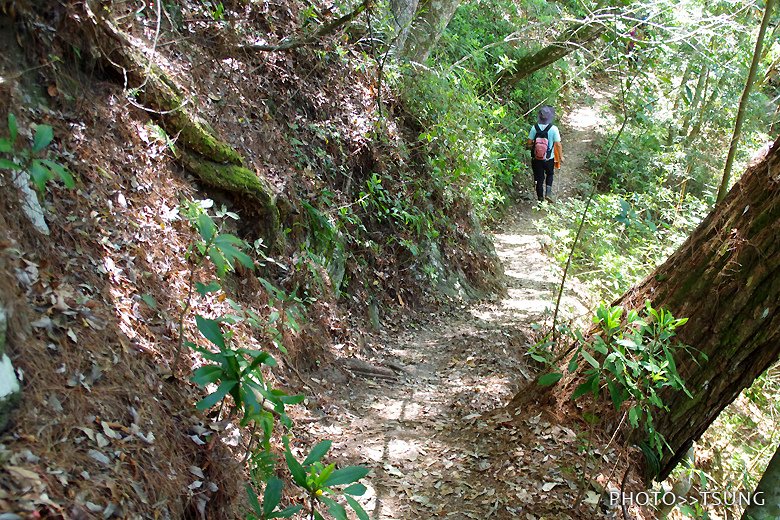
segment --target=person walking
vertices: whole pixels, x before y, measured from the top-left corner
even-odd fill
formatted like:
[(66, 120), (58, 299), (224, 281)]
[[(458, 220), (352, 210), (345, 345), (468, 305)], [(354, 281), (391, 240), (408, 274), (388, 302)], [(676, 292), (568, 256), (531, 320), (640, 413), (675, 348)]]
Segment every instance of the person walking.
[(537, 123), (532, 126), (529, 133), (527, 144), (532, 156), (532, 170), (534, 178), (537, 198), (541, 202), (545, 201), (552, 202), (554, 169), (560, 169), (562, 160), (562, 148), (560, 132), (553, 123), (555, 112), (553, 107), (546, 105), (539, 110)]

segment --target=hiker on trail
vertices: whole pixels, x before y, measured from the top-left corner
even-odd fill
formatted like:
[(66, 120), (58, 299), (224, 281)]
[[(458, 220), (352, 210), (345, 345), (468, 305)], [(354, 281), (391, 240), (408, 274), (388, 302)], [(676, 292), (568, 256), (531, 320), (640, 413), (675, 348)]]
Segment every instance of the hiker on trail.
[(562, 149), (560, 133), (557, 127), (552, 124), (555, 116), (554, 108), (546, 105), (541, 108), (538, 115), (538, 122), (533, 125), (529, 133), (527, 145), (531, 151), (532, 161), (532, 167), (537, 197), (540, 202), (546, 200), (552, 203), (554, 169), (560, 169), (562, 158)]

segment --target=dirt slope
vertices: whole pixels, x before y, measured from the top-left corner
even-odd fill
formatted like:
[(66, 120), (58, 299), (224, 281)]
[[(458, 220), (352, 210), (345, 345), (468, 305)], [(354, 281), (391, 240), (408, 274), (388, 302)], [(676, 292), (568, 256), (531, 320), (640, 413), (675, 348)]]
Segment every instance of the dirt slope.
[[(273, 346), (271, 326), (236, 326), (233, 342), (272, 351), (282, 366), (268, 375), (274, 386), (292, 394), (301, 389), (295, 374), (360, 350), (361, 328), (390, 307), (418, 305), (431, 288), (421, 269), (427, 260), (402, 244), (419, 244), (417, 230), (363, 202), (394, 204), (425, 220), (432, 179), (408, 150), (405, 124), (389, 115), (377, 126), (377, 77), (356, 50), (338, 55), (339, 37), (289, 53), (238, 52), (243, 29), (278, 41), (301, 30), (302, 4), (230, 3), (247, 11), (231, 19), (235, 32), (221, 30), (203, 1), (164, 4), (175, 12), (157, 16), (125, 2), (102, 6), (99, 15), (113, 18), (126, 37), (105, 46), (83, 4), (19, 2), (12, 14), (0, 13), (0, 138), (9, 136), (4, 123), (11, 112), (18, 118), (19, 146), (31, 146), (35, 125), (51, 125), (53, 139), (44, 153), (70, 170), (76, 181), (72, 190), (52, 181), (40, 198), (52, 234), (42, 236), (25, 218), (17, 192), (7, 185), (8, 170), (0, 170), (0, 303), (10, 315), (7, 351), (22, 384), (21, 404), (12, 415), (9, 429), (0, 433), (0, 512), (46, 518), (238, 518), (247, 510), (243, 485), (250, 480), (243, 462), (249, 434), (226, 418), (228, 406), (199, 413), (194, 406), (206, 393), (189, 380), (204, 359), (185, 348), (181, 370), (170, 370), (183, 339), (208, 344), (195, 326), (194, 314), (215, 317), (231, 313), (231, 301), (269, 321), (277, 309), (259, 276), (293, 300), (306, 302), (300, 329), (283, 331), (284, 355)], [(225, 216), (225, 230), (259, 246), (265, 222), (252, 200), (206, 183), (181, 157), (180, 132), (165, 132), (166, 120), (138, 94), (145, 84), (117, 69), (116, 44), (128, 40), (181, 88), (183, 103), (244, 157), (248, 171), (264, 178), (275, 189), (285, 239), (271, 250), (250, 251), (259, 268), (256, 275), (243, 270), (227, 277), (222, 292), (198, 298), (180, 326), (181, 312), (191, 280), (206, 283), (215, 276), (211, 265), (192, 276), (186, 252), (200, 237), (183, 216), (181, 206), (192, 199), (213, 201), (212, 216), (223, 205), (240, 216), (239, 222)], [(439, 267), (476, 291), (494, 263), (492, 251), (477, 251), (475, 225), (467, 199), (458, 199), (435, 224)], [(367, 196), (369, 180), (380, 197)]]

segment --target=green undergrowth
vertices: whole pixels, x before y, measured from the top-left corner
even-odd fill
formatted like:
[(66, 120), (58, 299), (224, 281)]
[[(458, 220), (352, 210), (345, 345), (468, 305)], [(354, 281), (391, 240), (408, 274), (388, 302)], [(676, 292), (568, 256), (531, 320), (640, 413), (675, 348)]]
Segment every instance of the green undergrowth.
[[(626, 310), (619, 306), (599, 305), (593, 318), (594, 327), (590, 331), (563, 329), (567, 339), (576, 349), (563, 368), (563, 361), (550, 348), (555, 344), (549, 337), (533, 346), (528, 355), (533, 359), (551, 370), (538, 378), (539, 386), (554, 385), (568, 374), (577, 374), (578, 385), (571, 395), (572, 401), (588, 395), (594, 399), (583, 414), (585, 421), (593, 427), (602, 420), (594, 403), (608, 397), (614, 408), (614, 412), (622, 415), (632, 433), (626, 437), (626, 443), (632, 443), (640, 447), (644, 455), (648, 472), (651, 476), (659, 473), (661, 461), (668, 446), (663, 436), (655, 428), (655, 417), (670, 410), (664, 399), (669, 391), (683, 392), (690, 398), (694, 397), (686, 388), (675, 361), (683, 353), (706, 362), (706, 356), (679, 342), (676, 330), (687, 323), (688, 318), (677, 318), (664, 308), (653, 308), (649, 299), (642, 310)], [(592, 438), (589, 434), (583, 450), (590, 455)], [(581, 482), (588, 481), (584, 474)]]
[[(358, 481), (367, 476), (370, 470), (362, 466), (348, 466), (337, 469), (335, 464), (322, 462), (332, 445), (331, 440), (323, 440), (313, 447), (301, 463), (293, 453), (289, 437), (295, 424), (287, 413), (288, 407), (303, 403), (305, 395), (291, 395), (274, 385), (269, 369), (279, 366), (276, 357), (288, 354), (283, 337), (285, 332), (298, 332), (305, 302), (263, 278), (257, 278), (268, 294), (267, 310), (257, 310), (231, 299), (224, 286), (228, 275), (240, 268), (253, 271), (267, 259), (247, 242), (225, 231), (229, 220), (238, 220), (238, 215), (222, 208), (211, 214), (212, 200), (184, 201), (181, 205), (181, 214), (197, 232), (197, 237), (187, 250), (186, 258), (190, 267), (189, 286), (179, 319), (180, 341), (174, 364), (176, 370), (184, 346), (200, 358), (201, 366), (193, 371), (190, 380), (208, 393), (195, 404), (198, 411), (216, 410), (216, 420), (233, 420), (246, 430), (245, 462), (252, 480), (244, 486), (251, 511), (245, 516), (249, 520), (266, 520), (274, 518), (290, 518), (305, 507), (310, 519), (324, 520), (324, 511), (337, 520), (348, 520), (344, 501), (361, 520), (368, 520), (367, 514), (353, 496), (362, 496), (368, 489)], [(199, 335), (186, 339), (184, 324), (195, 303), (209, 299), (213, 293), (229, 304), (229, 311), (210, 317), (199, 314), (194, 316)], [(300, 503), (282, 507), (284, 482), (277, 477), (279, 457), (273, 441), (282, 437), (285, 464), (293, 489), (286, 494), (298, 495)], [(266, 338), (265, 342), (247, 342), (237, 338), (243, 326)], [(216, 276), (206, 282), (194, 281), (212, 269)], [(262, 499), (256, 493), (263, 488)]]
[[(677, 205), (679, 194), (669, 188), (657, 187), (653, 191), (644, 193), (631, 192), (597, 194), (594, 198), (585, 220), (582, 236), (572, 258), (575, 273), (581, 279), (590, 283), (604, 297), (616, 297), (640, 280), (681, 245), (708, 210), (704, 202), (689, 195), (682, 204)], [(586, 202), (582, 199), (572, 198), (550, 206), (547, 213), (536, 225), (547, 237), (546, 246), (560, 265), (565, 265)]]
[(324, 189), (316, 200), (303, 201), (308, 227), (306, 238), (300, 245), (302, 251), (314, 262), (327, 270), (332, 288), (337, 295), (350, 291), (350, 284), (360, 281), (362, 272), (368, 269), (376, 259), (386, 255), (395, 255), (404, 271), (414, 266), (420, 275), (428, 271), (425, 251), (426, 245), (441, 240), (454, 246), (451, 235), (454, 224), (453, 218), (445, 216), (442, 208), (436, 208), (425, 200), (430, 194), (423, 181), (403, 177), (399, 180), (388, 174), (372, 173), (359, 189), (351, 203), (341, 203), (332, 191)]
[[(528, 152), (525, 143), (530, 121), (524, 114), (522, 104), (514, 101), (506, 102), (480, 93), (480, 80), (467, 71), (448, 73), (444, 70), (428, 70), (400, 71), (397, 79), (400, 91), (403, 92), (405, 109), (424, 130), (419, 133), (419, 143), (426, 153), (426, 166), (430, 171), (436, 185), (440, 188), (445, 201), (452, 201), (461, 193), (466, 193), (480, 219), (487, 219), (511, 199), (515, 177), (526, 173)], [(522, 99), (526, 94), (519, 90), (513, 95)]]

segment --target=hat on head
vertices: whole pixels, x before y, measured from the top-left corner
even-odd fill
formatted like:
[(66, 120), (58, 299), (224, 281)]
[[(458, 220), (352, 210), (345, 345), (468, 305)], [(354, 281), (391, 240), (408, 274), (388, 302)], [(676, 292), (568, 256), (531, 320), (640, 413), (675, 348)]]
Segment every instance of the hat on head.
[(539, 111), (538, 116), (538, 123), (542, 125), (547, 125), (551, 124), (555, 116), (554, 108), (548, 105), (544, 105)]

